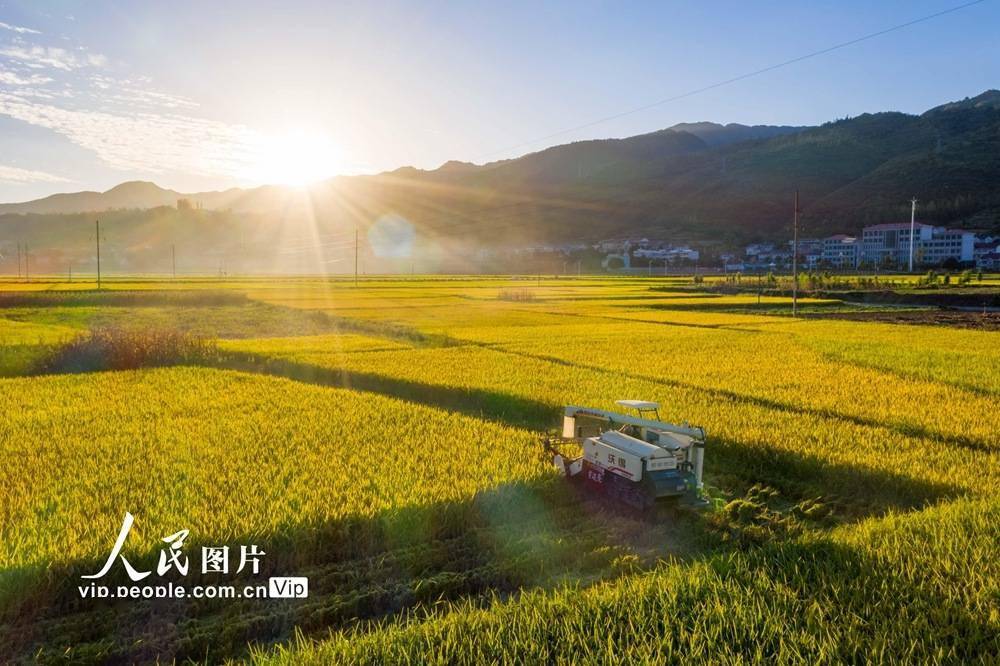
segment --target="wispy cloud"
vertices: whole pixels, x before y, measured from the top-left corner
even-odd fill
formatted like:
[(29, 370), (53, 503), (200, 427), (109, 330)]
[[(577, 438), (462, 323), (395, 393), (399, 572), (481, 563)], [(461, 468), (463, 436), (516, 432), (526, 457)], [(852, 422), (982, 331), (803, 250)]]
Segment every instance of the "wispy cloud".
[(14, 25), (3, 22), (0, 22), (0, 29), (6, 30), (21, 34), (41, 34), (41, 32), (37, 30), (21, 26)]
[(29, 45), (13, 44), (0, 49), (0, 57), (6, 58), (21, 62), (31, 68), (51, 68), (64, 71), (70, 71), (86, 67), (99, 67), (107, 63), (104, 55), (87, 53), (77, 54), (62, 48), (36, 45)]
[(94, 98), (98, 96), (101, 102), (125, 105), (134, 108), (158, 109), (159, 110), (168, 109), (172, 111), (176, 109), (194, 109), (200, 106), (196, 101), (187, 98), (158, 91), (150, 88), (150, 81), (144, 77), (133, 79), (119, 79), (103, 74), (94, 74), (89, 80)]
[(15, 86), (39, 86), (51, 82), (52, 78), (33, 73), (26, 75), (17, 74), (17, 72), (0, 69), (0, 83)]
[[(16, 33), (0, 41), (0, 114), (62, 135), (71, 142), (94, 153), (104, 163), (117, 170), (154, 174), (169, 173), (244, 178), (249, 166), (260, 162), (261, 137), (247, 127), (196, 117), (197, 102), (187, 98), (156, 90), (149, 77), (116, 75), (122, 66), (108, 67), (108, 59), (81, 46), (50, 45), (37, 31), (1, 24), (4, 29)], [(0, 179), (9, 182), (59, 182), (63, 180), (45, 173), (5, 167)]]
[(244, 127), (180, 115), (143, 112), (124, 114), (61, 108), (52, 104), (42, 103), (11, 93), (0, 93), (0, 114), (57, 132), (76, 144), (92, 151), (103, 161), (117, 169), (155, 173), (178, 172), (203, 175), (240, 175), (256, 158), (250, 147), (258, 143), (255, 133)]
[(0, 182), (11, 184), (44, 183), (58, 183), (73, 182), (68, 179), (45, 172), (36, 170), (32, 170), (9, 166), (0, 164)]

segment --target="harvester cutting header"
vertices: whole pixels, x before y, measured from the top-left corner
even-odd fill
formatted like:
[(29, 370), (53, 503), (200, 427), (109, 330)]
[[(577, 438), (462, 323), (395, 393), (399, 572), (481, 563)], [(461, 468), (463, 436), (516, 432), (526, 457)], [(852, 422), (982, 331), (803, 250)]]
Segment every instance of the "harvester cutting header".
[[(589, 488), (640, 509), (650, 508), (659, 498), (680, 497), (696, 503), (701, 501), (702, 479), (704, 459), (705, 435), (703, 428), (666, 423), (660, 420), (658, 403), (632, 400), (619, 400), (616, 404), (636, 411), (636, 416), (586, 407), (568, 406), (564, 409), (562, 437), (545, 439), (545, 446), (553, 453), (553, 463), (560, 472), (569, 478), (582, 480)], [(559, 442), (574, 442), (582, 446), (582, 456), (569, 457), (556, 448)]]

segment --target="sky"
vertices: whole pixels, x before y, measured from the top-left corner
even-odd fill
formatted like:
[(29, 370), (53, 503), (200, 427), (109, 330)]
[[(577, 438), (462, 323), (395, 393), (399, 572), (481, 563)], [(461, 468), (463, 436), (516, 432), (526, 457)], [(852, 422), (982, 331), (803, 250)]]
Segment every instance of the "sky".
[(385, 2), (174, 0), (170, 2), (0, 0), (0, 202), (23, 201), (62, 191), (105, 190), (125, 180), (145, 180), (186, 192), (273, 183), (297, 184), (341, 174), (374, 173), (408, 165), (430, 170), (451, 159), (483, 163), (581, 139), (630, 136), (692, 121), (811, 125), (862, 113), (891, 110), (915, 113), (1000, 86), (1000, 0), (991, 0), (857, 44), (697, 94), (622, 115), (633, 110), (962, 4), (964, 0), (913, 0), (905, 2), (631, 2), (584, 0), (557, 2)]

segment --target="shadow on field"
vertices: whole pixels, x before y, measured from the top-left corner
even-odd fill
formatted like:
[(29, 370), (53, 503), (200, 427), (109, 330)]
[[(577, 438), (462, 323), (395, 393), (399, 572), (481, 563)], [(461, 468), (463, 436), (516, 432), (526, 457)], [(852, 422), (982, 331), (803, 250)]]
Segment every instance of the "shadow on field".
[[(727, 593), (724, 598), (733, 619), (717, 654), (754, 655), (768, 662), (792, 661), (807, 663), (875, 663), (887, 660), (909, 663), (992, 663), (1000, 647), (1000, 635), (987, 619), (989, 612), (968, 603), (952, 582), (927, 565), (933, 552), (939, 557), (955, 556), (955, 575), (988, 578), (954, 543), (920, 543), (919, 538), (901, 550), (897, 544), (880, 546), (867, 538), (854, 546), (828, 539), (778, 543), (750, 552), (736, 566), (725, 556), (711, 558), (724, 581), (742, 591), (735, 600)], [(688, 613), (695, 637), (713, 633), (719, 621), (712, 617), (711, 604), (695, 603), (689, 608), (663, 610)], [(977, 535), (962, 527), (949, 538), (962, 542), (974, 541)], [(704, 597), (720, 594), (707, 588)], [(972, 589), (982, 582), (968, 584)]]
[(806, 407), (720, 388), (707, 387), (675, 379), (653, 377), (576, 362), (549, 355), (511, 350), (497, 344), (483, 343), (479, 345), (503, 353), (593, 372), (638, 380), (672, 388), (688, 390), (731, 402), (794, 414), (813, 416), (830, 419), (865, 427), (888, 429), (908, 437), (928, 438), (959, 448), (987, 453), (997, 451), (995, 444), (977, 439), (949, 433), (943, 433), (915, 424), (885, 422), (831, 410)]
[(353, 333), (387, 338), (416, 346), (446, 346), (456, 343), (445, 335), (425, 333), (415, 328), (398, 323), (370, 320), (317, 310), (302, 309), (250, 299), (245, 293), (236, 291), (194, 290), (102, 290), (23, 292), (0, 292), (0, 312), (13, 321), (59, 325), (77, 329), (120, 329), (141, 333), (151, 330), (167, 331), (179, 334), (192, 334), (210, 338), (235, 339), (254, 337), (288, 337), (338, 333)]
[[(621, 513), (582, 497), (560, 478), (548, 475), (533, 482), (510, 484), (481, 492), (469, 500), (403, 507), (370, 517), (288, 524), (268, 534), (246, 535), (221, 544), (209, 535), (192, 534), (183, 545), (191, 564), (187, 577), (170, 570), (162, 579), (155, 572), (159, 549), (127, 558), (138, 571), (154, 571), (143, 583), (131, 583), (119, 561), (99, 584), (111, 586), (178, 583), (190, 590), (199, 585), (267, 585), (270, 576), (305, 576), (310, 580), (307, 599), (82, 599), (77, 586), (92, 582), (79, 577), (100, 571), (105, 557), (0, 573), (0, 662), (20, 660), (120, 663), (197, 660), (217, 661), (242, 655), (249, 643), (266, 644), (291, 640), (297, 630), (314, 636), (366, 620), (387, 619), (407, 610), (430, 608), (439, 602), (481, 598), (483, 603), (523, 590), (572, 581), (583, 584), (640, 570), (653, 563), (632, 552), (631, 534), (651, 532), (646, 518)], [(228, 545), (235, 554), (241, 545), (256, 544), (265, 553), (258, 576), (201, 574), (201, 546)], [(657, 556), (696, 555), (701, 518), (688, 516), (660, 533)], [(106, 525), (109, 553), (119, 526)]]
[[(555, 316), (574, 317), (588, 319), (603, 319), (638, 324), (644, 324), (697, 329), (725, 330), (753, 335), (760, 332), (753, 329), (735, 328), (730, 323), (710, 324), (703, 324), (688, 322), (665, 321), (642, 319), (638, 317), (614, 316), (603, 314), (569, 312), (565, 311), (531, 310), (522, 309), (521, 311), (535, 313), (542, 313)], [(632, 310), (632, 314), (641, 315), (641, 311)], [(619, 306), (623, 308), (628, 306)]]
[[(765, 302), (759, 304), (755, 302), (737, 303), (706, 303), (702, 302), (694, 303), (684, 302), (654, 303), (644, 306), (650, 310), (688, 312), (695, 311), (728, 314), (751, 314), (755, 313), (791, 315), (791, 299), (787, 303)], [(803, 306), (810, 308), (844, 307), (843, 303), (838, 301), (827, 303), (807, 303)], [(751, 297), (756, 296), (756, 292), (746, 294)]]
[(283, 377), (308, 383), (373, 392), (404, 400), (494, 421), (515, 427), (537, 430), (546, 430), (556, 423), (560, 412), (560, 407), (503, 392), (450, 387), (389, 377), (378, 374), (320, 367), (310, 364), (247, 353), (222, 353), (208, 366)]
[(944, 384), (975, 395), (995, 399), (1000, 397), (1000, 391), (984, 386), (944, 377), (930, 377), (918, 372), (853, 358), (847, 353), (839, 353), (825, 350), (819, 351), (821, 357), (830, 362), (853, 366), (861, 369), (873, 371), (894, 376), (904, 381), (929, 382)]
[(833, 463), (816, 457), (775, 448), (765, 443), (755, 444), (711, 437), (707, 451), (711, 465), (709, 482), (738, 493), (751, 484), (764, 484), (779, 490), (791, 499), (820, 498), (837, 521), (852, 521), (875, 515), (882, 515), (891, 510), (902, 511), (916, 509), (945, 500), (967, 495), (968, 491), (958, 486), (920, 480), (901, 474), (864, 467)]
[[(307, 576), (311, 590), (308, 599), (162, 599), (144, 600), (80, 599), (80, 576), (100, 570), (103, 557), (0, 572), (0, 662), (20, 660), (120, 663), (197, 660), (215, 661), (244, 655), (248, 642), (263, 644), (289, 641), (298, 629), (310, 635), (433, 608), (438, 602), (468, 599), (484, 604), (526, 589), (549, 588), (565, 581), (584, 586), (597, 580), (647, 570), (660, 557), (723, 559), (726, 551), (748, 545), (745, 541), (723, 541), (722, 530), (747, 532), (763, 513), (747, 515), (738, 499), (721, 511), (691, 514), (665, 507), (642, 517), (581, 496), (575, 487), (549, 474), (530, 483), (509, 484), (481, 492), (469, 500), (402, 507), (370, 517), (292, 522), (264, 534), (248, 534), (221, 544), (210, 534), (192, 534), (183, 549), (193, 560), (187, 577), (150, 577), (155, 583), (182, 582), (189, 590), (200, 584), (265, 585), (271, 576)], [(821, 497), (837, 519), (855, 519), (896, 509), (909, 509), (963, 494), (959, 488), (912, 479), (900, 474), (835, 464), (756, 443), (709, 439), (707, 482), (735, 493), (752, 484), (768, 484), (793, 500)], [(206, 366), (272, 375), (324, 385), (368, 391), (541, 431), (555, 422), (560, 407), (494, 391), (456, 389), (245, 354), (222, 354), (204, 362)], [(837, 590), (862, 589), (846, 603), (852, 619), (874, 611), (861, 604), (867, 594), (858, 581), (870, 581), (873, 590), (899, 584), (882, 561), (869, 562), (851, 550), (841, 552), (831, 545), (803, 551), (796, 545), (778, 546), (787, 533), (762, 531), (774, 541), (749, 543), (749, 552), (757, 566), (807, 599), (821, 585), (830, 605), (840, 609)], [(200, 575), (201, 546), (229, 545), (232, 551), (253, 543), (266, 553), (258, 576)], [(918, 604), (941, 606), (947, 622), (968, 621), (969, 642), (984, 629), (951, 601), (920, 591), (911, 593)], [(140, 570), (156, 569), (158, 549), (128, 558)], [(102, 583), (115, 587), (128, 582), (119, 563)], [(804, 557), (812, 564), (805, 574), (793, 564)], [(107, 525), (109, 551), (119, 525)], [(971, 641), (961, 654), (972, 654), (977, 644)], [(891, 626), (894, 617), (878, 618)], [(804, 514), (802, 521), (822, 519)]]
[[(787, 637), (836, 633), (835, 650), (847, 661), (861, 661), (872, 645), (886, 641), (902, 649), (931, 644), (970, 658), (996, 646), (996, 635), (952, 596), (935, 588), (946, 583), (927, 570), (900, 562), (903, 555), (890, 550), (877, 557), (828, 539), (792, 541), (779, 537), (754, 545), (720, 542), (711, 528), (726, 520), (727, 512), (690, 512), (665, 507), (642, 517), (581, 496), (579, 490), (554, 477), (484, 490), (468, 501), (408, 506), (369, 517), (288, 524), (272, 532), (231, 539), (224, 545), (257, 544), (265, 553), (258, 575), (200, 575), (200, 546), (222, 545), (210, 535), (191, 535), (183, 550), (191, 558), (189, 575), (149, 576), (156, 585), (175, 581), (190, 590), (201, 584), (266, 585), (270, 576), (305, 576), (310, 580), (307, 599), (224, 599), (93, 600), (79, 598), (80, 575), (99, 571), (104, 558), (55, 564), (37, 569), (4, 572), (0, 585), (0, 660), (120, 664), (195, 660), (213, 662), (245, 656), (248, 644), (263, 646), (292, 641), (298, 632), (317, 638), (371, 620), (387, 620), (436, 608), (442, 602), (469, 600), (485, 606), (526, 589), (551, 589), (565, 582), (582, 586), (655, 568), (659, 559), (708, 562), (719, 580), (699, 582), (687, 593), (660, 595), (664, 614), (684, 613), (690, 621), (718, 622), (705, 602), (721, 594), (734, 614), (748, 613), (745, 622), (731, 623), (725, 647), (733, 652), (775, 653)], [(155, 569), (158, 550), (128, 558), (139, 571)], [(118, 562), (101, 584), (131, 585)], [(720, 453), (727, 467), (739, 464), (738, 445), (724, 444)], [(861, 475), (862, 489), (886, 479)], [(809, 464), (800, 461), (787, 473), (810, 472)], [(109, 550), (118, 526), (107, 525)], [(841, 473), (819, 472), (821, 480)]]
[(247, 305), (251, 302), (245, 293), (231, 290), (196, 289), (192, 290), (170, 289), (140, 289), (136, 290), (114, 289), (102, 290), (82, 289), (80, 290), (56, 290), (0, 292), (0, 309), (13, 308), (92, 307), (159, 307), (168, 306), (179, 307), (238, 306)]
[[(853, 520), (884, 513), (891, 509), (907, 510), (968, 493), (959, 486), (919, 480), (906, 475), (857, 466), (839, 465), (816, 457), (775, 448), (766, 442), (744, 442), (713, 437), (710, 433), (708, 481), (713, 485), (726, 488), (730, 494), (761, 483), (777, 488), (793, 500), (820, 497), (827, 501), (838, 520)], [(501, 392), (449, 387), (410, 381), (375, 374), (325, 368), (303, 363), (248, 354), (230, 354), (221, 358), (213, 367), (273, 375), (316, 384), (373, 392), (424, 405), (499, 422), (514, 427), (545, 431), (557, 422), (561, 407)], [(780, 409), (766, 399), (758, 403), (770, 409)], [(802, 413), (810, 411), (787, 407)]]

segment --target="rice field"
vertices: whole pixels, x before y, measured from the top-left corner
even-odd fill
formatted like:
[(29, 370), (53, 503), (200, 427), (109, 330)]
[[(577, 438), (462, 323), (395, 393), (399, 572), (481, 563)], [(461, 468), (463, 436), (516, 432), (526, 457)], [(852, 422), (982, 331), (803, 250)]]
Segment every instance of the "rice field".
[[(168, 282), (120, 280), (98, 295), (56, 283), (2, 284), (19, 297), (0, 309), (0, 493), (0, 660), (310, 663), (838, 663), (842, 662), (991, 663), (1000, 652), (1000, 332), (789, 317), (781, 297), (768, 297), (769, 313), (756, 312), (757, 296), (708, 296), (687, 291), (679, 278), (424, 278), (348, 281), (308, 279)], [(659, 401), (664, 420), (701, 425), (708, 434), (705, 477), (712, 507), (698, 511), (667, 503), (642, 516), (581, 494), (554, 473), (538, 442), (568, 403), (612, 409), (622, 397)], [(113, 601), (80, 599), (78, 577), (100, 569), (127, 510), (136, 522), (123, 553), (137, 568), (155, 568), (163, 537), (188, 528), (188, 552), (210, 544), (257, 543), (267, 552), (266, 574), (310, 578), (308, 599)], [(104, 327), (137, 333), (170, 330), (197, 337), (208, 353), (155, 367), (68, 373), (45, 363), (75, 338)], [(509, 299), (504, 290), (530, 291), (530, 298)], [(813, 308), (836, 307), (838, 302), (817, 298)]]

